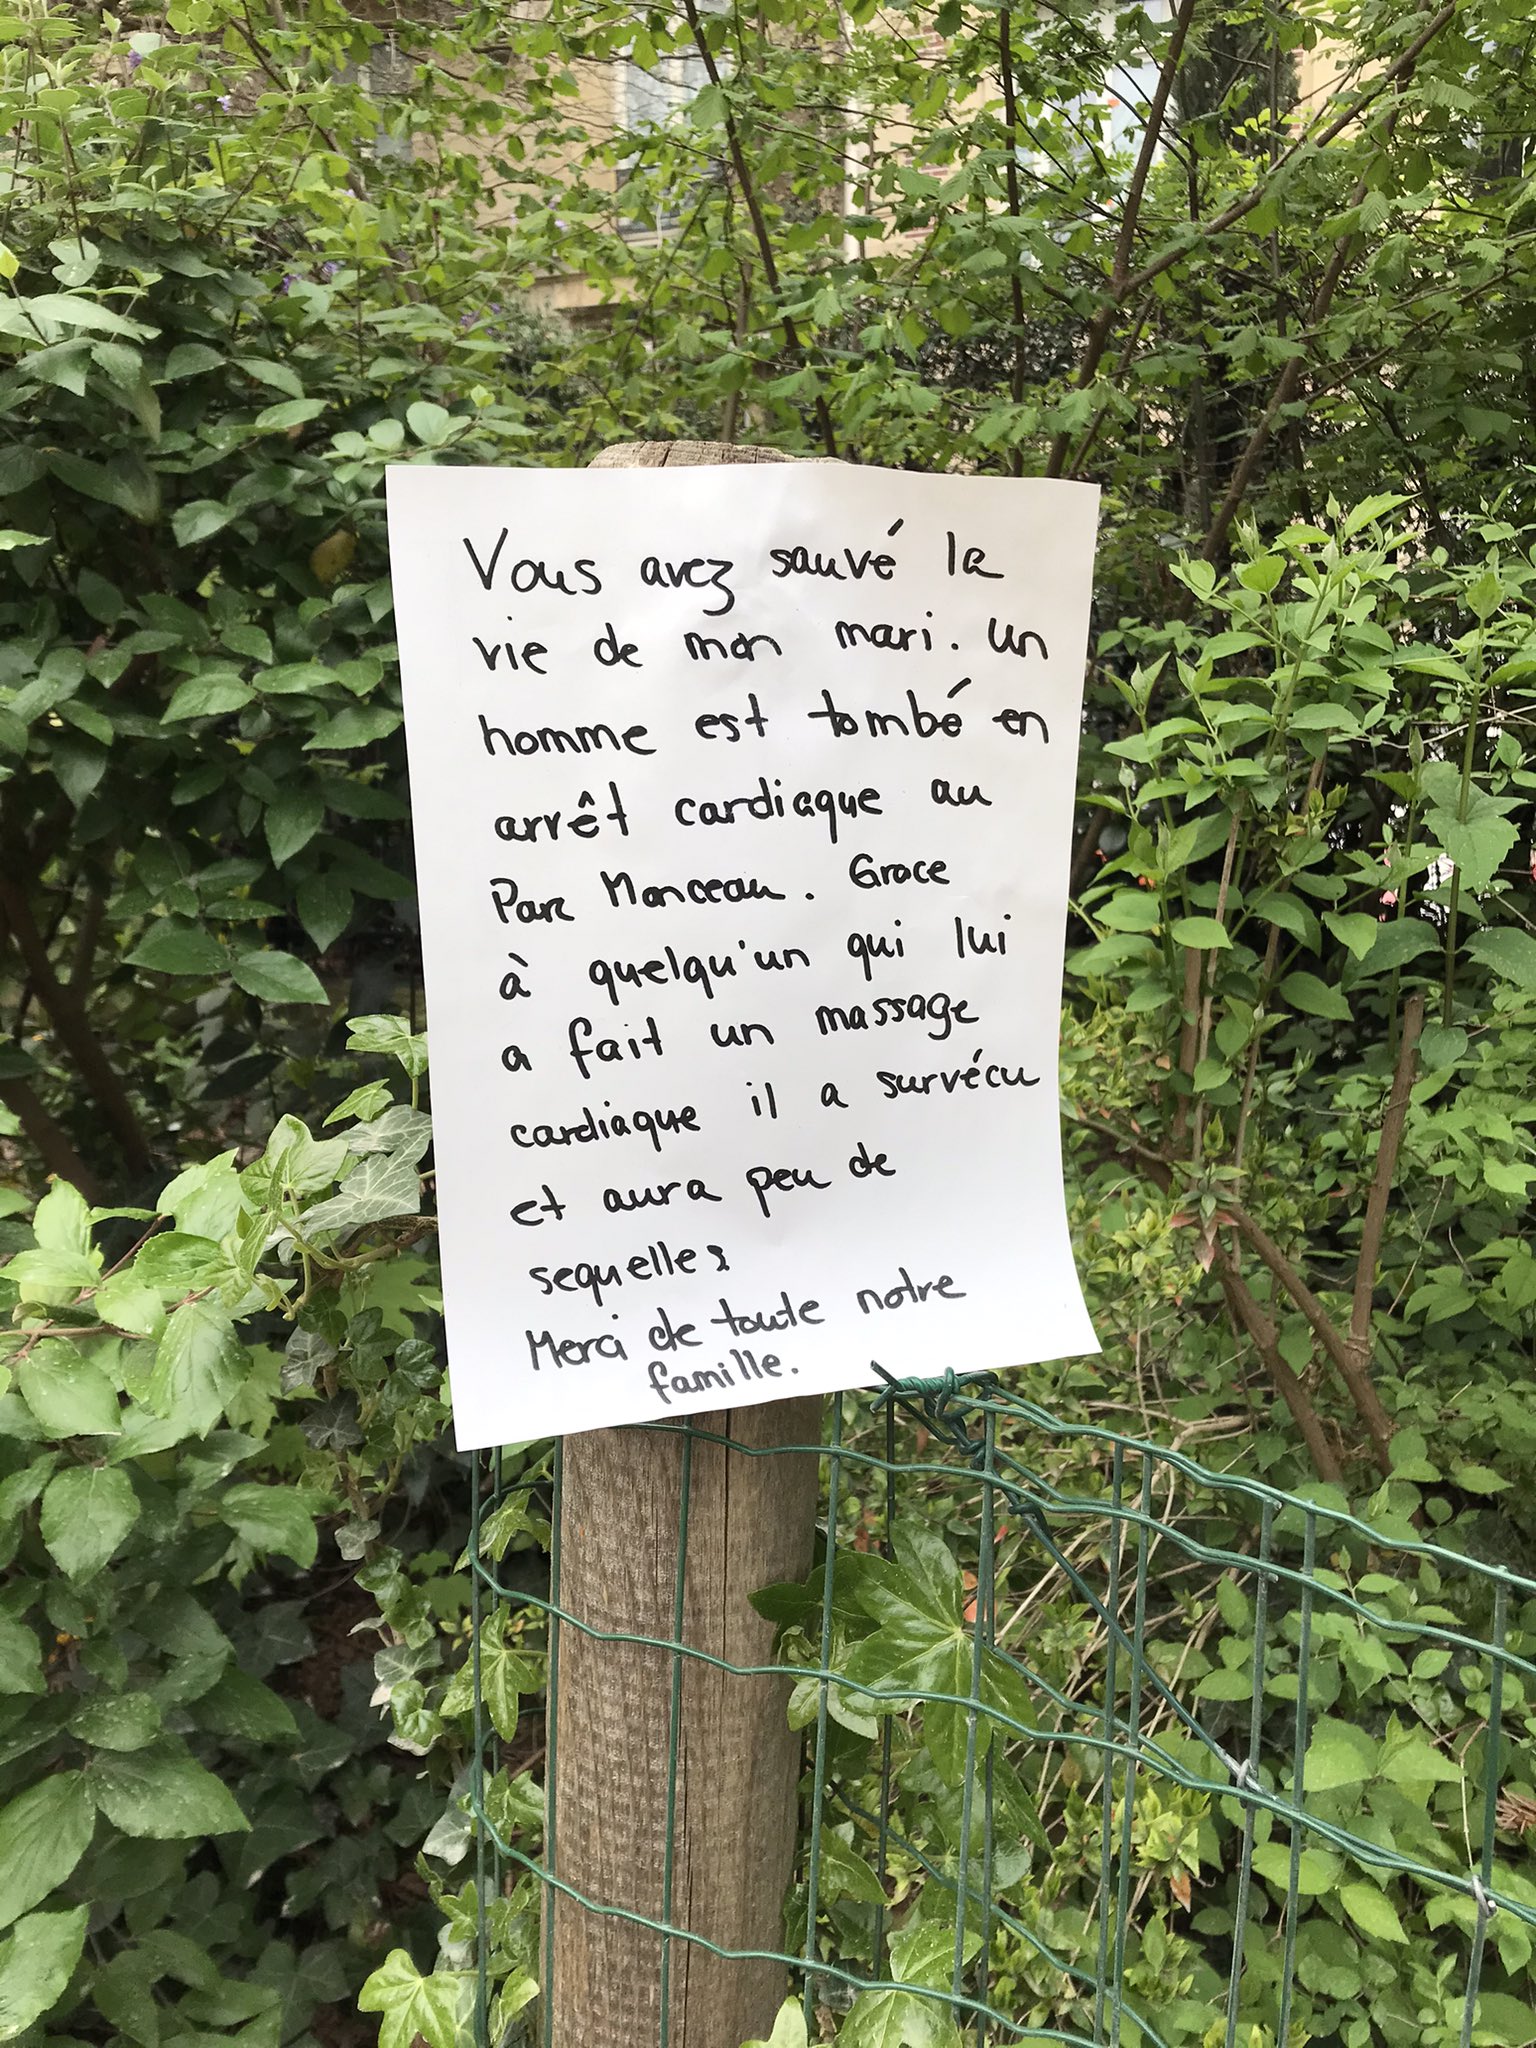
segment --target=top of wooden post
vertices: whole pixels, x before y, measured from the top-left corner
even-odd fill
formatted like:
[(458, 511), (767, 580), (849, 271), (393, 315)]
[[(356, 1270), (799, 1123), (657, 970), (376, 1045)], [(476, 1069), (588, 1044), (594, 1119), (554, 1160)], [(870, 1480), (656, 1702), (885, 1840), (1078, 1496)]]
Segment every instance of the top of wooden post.
[(669, 466), (673, 467), (818, 461), (825, 462), (832, 459), (824, 456), (800, 456), (764, 446), (697, 440), (637, 441), (617, 444), (602, 451), (593, 458), (588, 467), (642, 468)]

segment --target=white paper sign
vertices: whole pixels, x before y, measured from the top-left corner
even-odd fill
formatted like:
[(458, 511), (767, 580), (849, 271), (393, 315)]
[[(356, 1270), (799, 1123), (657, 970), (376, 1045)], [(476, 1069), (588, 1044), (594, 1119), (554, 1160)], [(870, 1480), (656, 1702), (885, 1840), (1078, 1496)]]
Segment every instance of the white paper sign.
[(447, 1334), (457, 1441), (468, 1448), (871, 1383), (892, 1376), (987, 1370), (1096, 1350), (1069, 1249), (1061, 1180), (1056, 1063), (1070, 835), (1098, 492), (1084, 485), (788, 464), (628, 472), (396, 467), (388, 475), (390, 544), (405, 701), (425, 965)]

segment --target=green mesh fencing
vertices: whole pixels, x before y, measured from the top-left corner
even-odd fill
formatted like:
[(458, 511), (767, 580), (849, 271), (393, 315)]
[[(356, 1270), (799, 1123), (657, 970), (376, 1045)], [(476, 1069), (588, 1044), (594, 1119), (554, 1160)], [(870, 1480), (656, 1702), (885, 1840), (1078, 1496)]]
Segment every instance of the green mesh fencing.
[[(828, 1401), (817, 1566), (805, 1587), (776, 1589), (763, 1604), (780, 1625), (775, 1665), (789, 1676), (805, 1746), (798, 1866), (777, 1954), (814, 2040), (900, 2038), (901, 2000), (948, 2017), (933, 2039), (1161, 2048), (1271, 2048), (1317, 2042), (1523, 2043), (1536, 2038), (1532, 1929), (1536, 1929), (1536, 1727), (1526, 1703), (1536, 1664), (1536, 1583), (1493, 1561), (1440, 1546), (1381, 1495), (1364, 1520), (1325, 1487), (1306, 1500), (1090, 1422), (1060, 1420), (998, 1381), (945, 1379)], [(549, 1843), (486, 1806), (495, 1740), (482, 1715), (471, 1805), (477, 1826), (481, 1911), (530, 1873), (549, 1907), (562, 1887), (558, 1812)], [(480, 1529), (506, 1488), (495, 1460), (480, 1490), (473, 1553), (476, 1637), (494, 1603), (546, 1617), (551, 1690), (559, 1690), (559, 1534), (546, 1593), (519, 1591), (481, 1551)], [(662, 1916), (621, 1915), (654, 1931), (662, 1960), (699, 1935), (671, 1919), (670, 1887)], [(511, 2038), (548, 2042), (548, 2016), (530, 2006)], [(674, 1760), (682, 1645), (673, 1640)], [(687, 1539), (686, 1496), (678, 1547), (678, 1616)]]

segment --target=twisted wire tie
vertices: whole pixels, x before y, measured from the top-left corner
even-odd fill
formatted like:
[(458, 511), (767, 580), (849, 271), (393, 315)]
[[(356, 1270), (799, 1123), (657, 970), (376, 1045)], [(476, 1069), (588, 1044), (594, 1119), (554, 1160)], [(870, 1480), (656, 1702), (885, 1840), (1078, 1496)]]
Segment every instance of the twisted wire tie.
[(1498, 1901), (1491, 1897), (1483, 1885), (1479, 1876), (1473, 1872), (1470, 1877), (1470, 1889), (1480, 1917), (1486, 1920), (1491, 1918), (1500, 1910)]

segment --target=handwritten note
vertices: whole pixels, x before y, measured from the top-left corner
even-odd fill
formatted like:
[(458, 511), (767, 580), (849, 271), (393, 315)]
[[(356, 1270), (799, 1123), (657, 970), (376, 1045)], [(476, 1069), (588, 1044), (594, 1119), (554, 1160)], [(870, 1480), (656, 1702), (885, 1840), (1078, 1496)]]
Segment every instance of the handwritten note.
[(623, 471), (395, 467), (388, 477), (390, 542), (404, 691), (424, 950), (449, 1361), (457, 1437), (464, 1449), (870, 1383), (891, 1375), (995, 1369), (1097, 1349), (1071, 1260), (1061, 1182), (1056, 1061), (1070, 829), (1098, 494), (1081, 484), (930, 476), (827, 464)]

